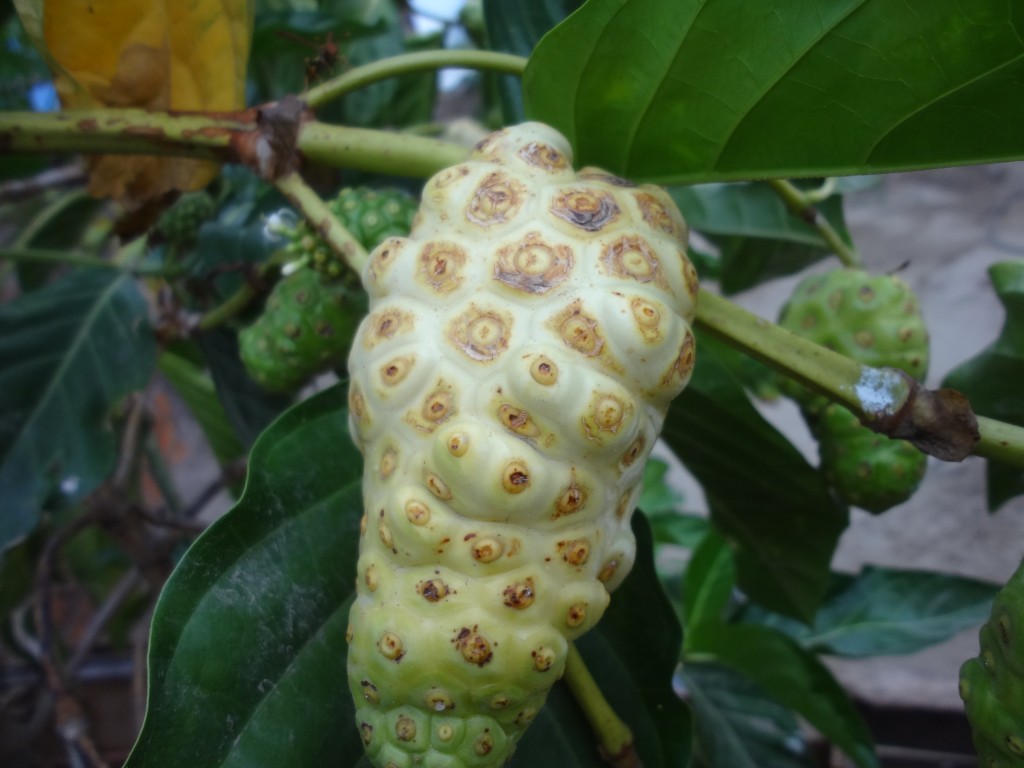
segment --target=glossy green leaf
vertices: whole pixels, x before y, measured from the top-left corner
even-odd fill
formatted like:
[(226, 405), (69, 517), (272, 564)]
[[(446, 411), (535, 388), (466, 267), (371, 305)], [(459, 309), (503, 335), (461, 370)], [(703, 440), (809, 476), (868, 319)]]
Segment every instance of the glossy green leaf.
[(692, 554), (683, 579), (684, 590), (683, 611), (685, 626), (690, 630), (705, 622), (716, 623), (722, 621), (731, 599), (736, 580), (735, 567), (731, 551), (726, 541), (712, 529)]
[(747, 677), (780, 703), (794, 710), (849, 756), (861, 768), (875, 768), (878, 764), (870, 734), (851, 699), (823, 664), (812, 654), (781, 633), (771, 628), (746, 624), (706, 623), (688, 631), (687, 646), (695, 661), (712, 660), (727, 666)]
[(582, 164), (596, 164), (634, 180), (680, 183), (772, 177), (835, 176), (1024, 158), (1024, 105), (1004, 94), (1017, 92), (1024, 70), (1024, 8), (1014, 0), (904, 0), (780, 0), (766, 4), (745, 0), (592, 0), (544, 38), (533, 54), (524, 81), (528, 117), (553, 124), (570, 138)]
[[(1004, 325), (998, 338), (985, 349), (950, 373), (942, 384), (967, 394), (976, 413), (1024, 427), (1024, 396), (1020, 384), (1024, 379), (1024, 258), (993, 265), (989, 271), (990, 278), (1006, 313)], [(1024, 494), (1024, 471), (989, 460), (988, 465), (988, 507), (993, 512), (1011, 499)]]
[(697, 365), (691, 383), (671, 407), (662, 437), (702, 485), (716, 527), (734, 547), (739, 587), (752, 598), (771, 609), (804, 620), (811, 620), (828, 585), (831, 556), (849, 517), (831, 496), (820, 474), (783, 435), (767, 422), (750, 403), (740, 383), (721, 361), (721, 344), (704, 335), (698, 339)]
[(158, 368), (185, 403), (198, 422), (218, 462), (225, 463), (243, 455), (246, 450), (233, 429), (219, 400), (212, 380), (202, 368), (186, 358), (169, 351), (164, 351), (159, 358)]
[(809, 768), (814, 765), (798, 723), (791, 711), (766, 695), (760, 687), (744, 676), (726, 667), (711, 663), (685, 663), (681, 676), (691, 708), (694, 725), (696, 765), (711, 768)]
[(362, 512), (360, 456), (347, 435), (343, 390), (336, 386), (288, 411), (263, 434), (253, 449), (248, 480), (241, 501), (192, 545), (163, 590), (154, 618), (150, 646), (148, 707), (144, 727), (127, 764), (131, 768), (156, 768), (182, 765), (296, 767), (322, 764), (347, 754), (351, 766), (362, 752), (346, 681), (344, 638), (353, 591), (359, 522)]
[(0, 510), (0, 552), (33, 529), (47, 497), (53, 492), (70, 501), (80, 499), (99, 485), (115, 463), (114, 437), (108, 423), (109, 409), (119, 398), (145, 385), (155, 368), (156, 346), (147, 318), (148, 308), (133, 279), (110, 269), (73, 272), (56, 282), (0, 307), (0, 462), (0, 487), (4, 501)]
[[(290, 409), (262, 435), (252, 450), (249, 478), (242, 500), (191, 547), (165, 588), (154, 619), (150, 650), (150, 695), (145, 724), (127, 768), (171, 768), (193, 761), (210, 767), (293, 768), (330, 764), (345, 768), (366, 766), (345, 678), (345, 633), (353, 590), (361, 503), (361, 459), (347, 437), (342, 386), (328, 390)], [(650, 768), (685, 767), (689, 749), (687, 709), (669, 684), (679, 653), (680, 629), (657, 581), (651, 556), (651, 536), (642, 516), (635, 517), (639, 554), (634, 570), (618, 590), (602, 622), (578, 644), (599, 685), (612, 696), (617, 711), (633, 728), (638, 752)], [(604, 768), (592, 731), (564, 686), (559, 684), (520, 746), (509, 768), (546, 764), (582, 768)], [(643, 655), (636, 653), (636, 628), (642, 622), (649, 635)]]
[(741, 619), (775, 627), (784, 632), (810, 651), (848, 657), (863, 657), (914, 653), (949, 639), (959, 632), (980, 625), (988, 618), (992, 601), (1000, 586), (950, 574), (876, 567), (867, 567), (856, 576), (836, 574), (821, 609), (810, 626), (764, 611), (756, 606), (747, 606), (741, 615)]
[[(757, 183), (713, 184), (671, 188), (670, 192), (691, 228), (707, 236), (719, 246), (721, 252), (720, 281), (723, 292), (730, 294), (752, 287), (768, 279), (796, 273), (830, 254), (831, 250), (815, 227), (793, 214), (769, 186)], [(814, 207), (837, 231), (848, 245), (851, 241), (843, 216), (841, 197), (834, 195)]]

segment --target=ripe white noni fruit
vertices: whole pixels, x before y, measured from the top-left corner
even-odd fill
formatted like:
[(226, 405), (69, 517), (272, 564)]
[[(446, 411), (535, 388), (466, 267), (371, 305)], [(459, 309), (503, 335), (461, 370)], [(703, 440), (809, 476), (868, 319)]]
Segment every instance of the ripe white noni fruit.
[(569, 142), (548, 126), (532, 122), (496, 132), (479, 144), (466, 162), (444, 170), (428, 182), (409, 238), (390, 238), (375, 249), (362, 276), (372, 304), (357, 334), (349, 361), (351, 430), (365, 458), (364, 506), (356, 599), (350, 615), (348, 673), (363, 743), (377, 768), (452, 768), (503, 765), (564, 669), (568, 643), (595, 625), (635, 558), (630, 518), (639, 494), (644, 466), (671, 400), (686, 385), (694, 365), (695, 341), (690, 327), (698, 291), (697, 274), (685, 254), (687, 227), (671, 199), (659, 188), (631, 184), (594, 168), (573, 172)]

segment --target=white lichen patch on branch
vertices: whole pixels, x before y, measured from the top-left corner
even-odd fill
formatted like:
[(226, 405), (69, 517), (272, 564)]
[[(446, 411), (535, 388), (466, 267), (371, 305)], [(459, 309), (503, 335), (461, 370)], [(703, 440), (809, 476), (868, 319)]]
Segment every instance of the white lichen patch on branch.
[(885, 416), (893, 416), (904, 404), (909, 393), (909, 387), (905, 375), (896, 369), (862, 366), (860, 377), (852, 388), (861, 409), (868, 420), (873, 420)]

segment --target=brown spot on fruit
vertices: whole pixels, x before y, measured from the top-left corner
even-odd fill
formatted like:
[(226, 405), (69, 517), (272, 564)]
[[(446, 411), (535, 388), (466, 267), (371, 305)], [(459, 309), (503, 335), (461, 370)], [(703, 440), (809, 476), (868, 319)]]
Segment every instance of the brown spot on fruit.
[(542, 356), (537, 358), (531, 363), (530, 372), (532, 378), (539, 384), (543, 386), (549, 386), (554, 384), (558, 378), (558, 369), (556, 364), (547, 357)]
[(503, 601), (505, 606), (513, 609), (520, 610), (527, 608), (534, 603), (536, 595), (534, 585), (532, 578), (526, 578), (525, 580), (515, 582), (507, 586), (503, 592)]
[(474, 746), (474, 750), (477, 755), (482, 756), (488, 755), (493, 750), (494, 744), (493, 738), (487, 729), (477, 737)]
[(518, 151), (518, 155), (526, 164), (535, 167), (552, 174), (568, 169), (570, 164), (564, 155), (556, 149), (544, 143), (535, 141), (528, 144)]
[(491, 661), (493, 657), (490, 641), (485, 636), (478, 632), (476, 627), (472, 628), (463, 627), (452, 641), (458, 651), (467, 662), (482, 667)]
[(502, 486), (507, 493), (514, 494), (518, 494), (527, 489), (530, 485), (530, 478), (528, 469), (525, 463), (521, 461), (512, 461), (507, 464), (502, 473)]
[(630, 305), (637, 327), (644, 339), (649, 342), (655, 342), (661, 338), (660, 326), (662, 314), (659, 308), (653, 302), (640, 298), (633, 298)]
[(687, 330), (676, 359), (662, 378), (661, 383), (665, 388), (672, 388), (676, 381), (684, 383), (689, 380), (692, 373), (695, 361), (695, 349), (696, 343), (692, 332)]
[(598, 574), (598, 580), (604, 583), (611, 581), (615, 575), (621, 562), (617, 559), (613, 558), (606, 563)]
[(373, 726), (370, 724), (365, 722), (361, 722), (360, 727), (360, 733), (362, 741), (367, 748), (371, 744), (373, 736), (374, 730)]
[(473, 193), (465, 210), (465, 216), (468, 221), (485, 228), (508, 222), (518, 214), (528, 196), (528, 190), (525, 185), (499, 171), (495, 171), (484, 178)]
[(550, 670), (554, 663), (556, 658), (556, 654), (554, 650), (547, 647), (543, 646), (532, 652), (535, 670), (539, 672), (544, 672)]
[(449, 694), (443, 691), (435, 690), (427, 694), (425, 700), (428, 708), (434, 711), (439, 712), (455, 709), (455, 702)]
[(395, 734), (397, 739), (402, 742), (408, 742), (415, 739), (417, 731), (417, 727), (415, 721), (408, 717), (403, 715), (398, 718), (395, 725)]
[(556, 519), (563, 516), (576, 513), (584, 507), (587, 501), (588, 495), (585, 489), (576, 482), (575, 470), (572, 470), (570, 484), (560, 496), (556, 502), (555, 507), (555, 512), (552, 517)]
[(471, 553), (473, 558), (479, 562), (488, 563), (495, 561), (501, 556), (504, 550), (504, 546), (500, 540), (490, 537), (485, 537), (475, 540), (471, 547)]
[(386, 522), (382, 521), (379, 524), (379, 537), (384, 546), (389, 549), (393, 547), (393, 535), (389, 527)]
[(498, 249), (494, 273), (494, 279), (516, 290), (535, 295), (543, 294), (565, 280), (571, 272), (573, 265), (573, 252), (569, 246), (547, 243), (539, 232), (531, 232), (518, 242)]
[(449, 326), (447, 333), (449, 340), (470, 359), (485, 362), (495, 359), (508, 347), (512, 323), (511, 317), (505, 313), (498, 310), (481, 310), (473, 306), (454, 319)]
[(504, 694), (496, 694), (491, 700), (490, 705), (492, 709), (499, 710), (506, 709), (512, 702), (511, 698)]
[(449, 389), (438, 389), (428, 395), (425, 400), (421, 409), (421, 414), (424, 419), (435, 424), (439, 424), (445, 421), (453, 413), (454, 403), (454, 399)]
[(423, 526), (429, 523), (431, 515), (429, 507), (422, 502), (417, 500), (411, 500), (406, 503), (405, 508), (406, 516), (410, 523), (417, 526)]
[(397, 465), (397, 457), (396, 453), (393, 449), (389, 448), (383, 452), (381, 459), (379, 469), (380, 474), (383, 479), (389, 478), (395, 470)]
[(859, 330), (854, 335), (854, 340), (857, 345), (863, 349), (869, 349), (874, 345), (875, 341), (874, 336), (870, 331), (864, 330)]
[(379, 703), (380, 699), (377, 687), (368, 680), (362, 680), (360, 686), (365, 699), (372, 704), (376, 704)]
[(598, 324), (596, 320), (584, 312), (581, 304), (578, 300), (553, 318), (552, 324), (559, 335), (567, 345), (589, 358), (600, 354), (604, 345), (604, 339), (598, 331)]
[(585, 603), (574, 603), (569, 609), (566, 615), (566, 625), (571, 628), (576, 628), (582, 625), (586, 621), (587, 607)]
[(575, 567), (582, 566), (588, 560), (590, 552), (590, 545), (588, 541), (584, 539), (576, 539), (574, 540), (563, 541), (558, 543), (558, 549), (564, 561), (570, 565)]
[(415, 363), (415, 355), (408, 355), (393, 359), (380, 368), (380, 377), (383, 384), (389, 387), (393, 387), (399, 384), (405, 379)]
[(530, 417), (528, 412), (523, 409), (517, 408), (509, 404), (505, 403), (499, 406), (498, 411), (499, 418), (506, 427), (517, 435), (527, 438), (537, 438), (540, 434), (540, 430)]
[(364, 535), (366, 530), (368, 521), (368, 517), (365, 511), (360, 520), (360, 536)]
[(446, 597), (450, 591), (448, 586), (442, 579), (429, 579), (431, 580), (420, 581), (417, 585), (417, 591), (423, 598), (429, 602), (434, 603), (438, 602)]
[(633, 441), (627, 449), (621, 461), (622, 467), (628, 467), (633, 465), (643, 454), (646, 443), (646, 439), (642, 434)]
[(447, 442), (447, 449), (451, 455), (458, 458), (463, 456), (468, 452), (470, 441), (469, 436), (460, 432), (456, 432), (449, 436)]
[(652, 193), (638, 190), (634, 195), (644, 221), (649, 227), (679, 239), (684, 235), (677, 218), (673, 217), (666, 205)]
[(515, 719), (515, 724), (522, 726), (529, 725), (536, 718), (538, 711), (535, 707), (528, 706), (518, 713)]
[(594, 188), (580, 187), (566, 190), (557, 195), (552, 201), (549, 210), (552, 215), (578, 228), (591, 233), (597, 232), (618, 219), (620, 211), (612, 196), (606, 192)]
[(389, 308), (375, 314), (368, 319), (368, 330), (363, 336), (364, 345), (367, 349), (371, 349), (381, 342), (392, 339), (397, 335), (411, 331), (414, 327), (414, 318), (412, 314), (404, 312), (396, 308)]
[(445, 294), (452, 292), (460, 286), (464, 279), (461, 272), (466, 261), (466, 254), (461, 247), (453, 243), (447, 242), (430, 242), (424, 246), (420, 254), (420, 263), (417, 278), (438, 293)]
[(380, 654), (386, 658), (399, 663), (405, 654), (405, 651), (402, 639), (395, 633), (388, 631), (383, 634), (378, 641), (377, 646)]
[(372, 593), (379, 587), (380, 581), (379, 573), (374, 565), (369, 565), (364, 574), (364, 580), (367, 587)]
[(425, 479), (428, 489), (438, 498), (445, 501), (451, 500), (453, 498), (451, 490), (445, 482), (434, 473), (428, 472)]
[(660, 263), (653, 249), (644, 239), (638, 236), (621, 237), (606, 247), (600, 257), (607, 273), (613, 277), (636, 280), (641, 283), (651, 283), (667, 291), (667, 283), (661, 269)]

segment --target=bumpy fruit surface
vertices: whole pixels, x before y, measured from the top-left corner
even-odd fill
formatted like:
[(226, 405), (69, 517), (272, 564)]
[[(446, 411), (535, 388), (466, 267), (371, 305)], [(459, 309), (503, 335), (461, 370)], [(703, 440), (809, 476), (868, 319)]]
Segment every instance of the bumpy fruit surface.
[(969, 660), (961, 667), (959, 689), (972, 730), (974, 744), (979, 757), (979, 768), (1007, 768), (1024, 765), (1024, 634), (1024, 565), (1021, 565), (995, 599), (990, 618), (980, 631), (980, 652), (978, 657)]
[[(928, 332), (916, 298), (904, 282), (895, 276), (871, 276), (859, 270), (841, 269), (802, 280), (781, 312), (779, 324), (800, 335), (869, 366), (899, 368), (919, 380), (926, 375), (929, 358)], [(804, 414), (819, 443), (821, 467), (831, 485), (846, 502), (877, 514), (907, 500), (921, 483), (927, 466), (927, 457), (905, 441), (891, 440), (862, 425), (849, 411), (790, 382), (782, 388), (800, 402)]]
[(301, 269), (277, 282), (268, 297), (263, 312), (257, 320), (239, 333), (240, 356), (250, 375), (265, 388), (272, 391), (288, 391), (297, 388), (312, 376), (344, 363), (349, 351), (355, 328), (366, 309), (365, 295), (341, 282), (325, 283), (317, 272), (309, 269)]
[[(418, 207), (416, 199), (403, 191), (395, 189), (378, 189), (360, 188), (344, 188), (328, 203), (328, 207), (356, 240), (368, 251), (390, 237), (407, 235)], [(326, 243), (304, 220), (296, 226), (282, 231), (290, 241), (288, 250), (298, 255), (307, 256), (313, 268), (331, 278), (341, 276), (347, 268)]]
[(194, 242), (202, 224), (216, 215), (217, 205), (213, 197), (204, 190), (184, 194), (167, 210), (158, 219), (156, 231), (168, 241), (180, 245), (189, 245)]
[(813, 428), (819, 440), (822, 468), (830, 485), (849, 503), (873, 513), (880, 513), (907, 500), (923, 479), (927, 465), (927, 456), (908, 442), (889, 438), (863, 426), (855, 415), (841, 405), (831, 403), (818, 412), (813, 422)]
[(504, 763), (564, 669), (568, 642), (594, 626), (635, 559), (630, 517), (641, 489), (643, 468), (671, 400), (690, 379), (695, 351), (691, 322), (698, 290), (696, 271), (685, 256), (686, 226), (670, 198), (657, 187), (637, 187), (593, 168), (574, 173), (567, 140), (546, 126), (530, 123), (496, 132), (479, 144), (468, 159), (429, 180), (410, 237), (389, 239), (374, 251), (362, 277), (372, 302), (349, 359), (351, 430), (365, 458), (363, 522), (355, 603), (351, 612), (348, 670), (358, 726), (373, 764), (382, 768), (496, 766)]

